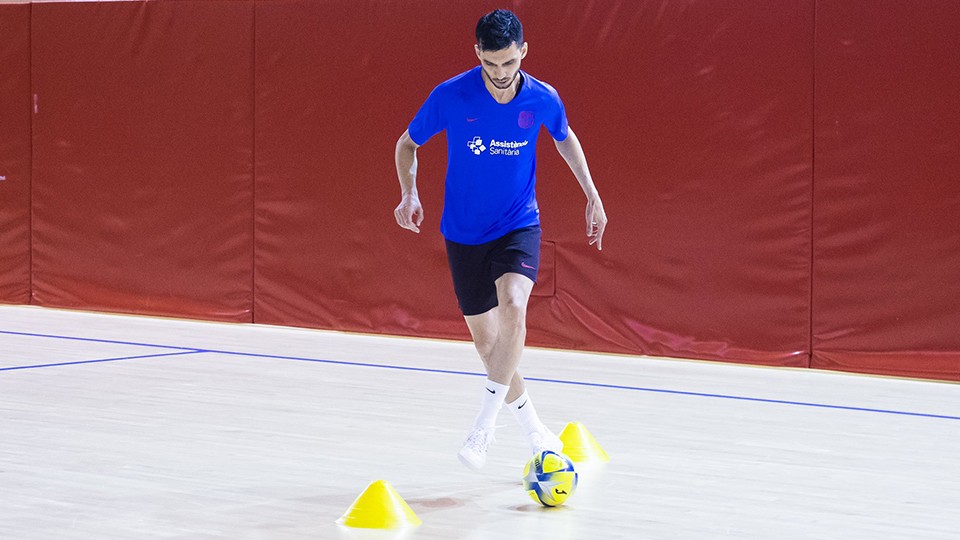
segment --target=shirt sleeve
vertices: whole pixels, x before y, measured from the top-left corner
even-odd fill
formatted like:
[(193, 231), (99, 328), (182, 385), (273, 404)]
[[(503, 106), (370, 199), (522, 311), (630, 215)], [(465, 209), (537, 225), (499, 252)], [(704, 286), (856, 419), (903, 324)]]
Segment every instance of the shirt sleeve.
[(551, 135), (556, 141), (562, 141), (566, 139), (568, 135), (568, 122), (564, 105), (556, 91), (550, 88), (550, 105), (548, 109), (550, 112), (544, 124)]
[(430, 94), (408, 127), (409, 134), (414, 143), (418, 145), (423, 145), (432, 137), (446, 127), (446, 120), (443, 113), (439, 89), (434, 89)]

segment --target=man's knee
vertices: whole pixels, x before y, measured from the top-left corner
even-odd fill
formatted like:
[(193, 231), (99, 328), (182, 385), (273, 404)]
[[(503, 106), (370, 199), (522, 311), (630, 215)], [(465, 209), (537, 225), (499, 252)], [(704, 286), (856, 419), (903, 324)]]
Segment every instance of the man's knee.
[(474, 342), (476, 350), (483, 361), (486, 364), (489, 359), (496, 342), (496, 335), (489, 335), (491, 336), (475, 337)]
[(519, 274), (508, 274), (503, 275), (497, 282), (498, 303), (501, 311), (506, 309), (514, 311), (521, 310), (525, 312), (529, 297), (534, 283), (527, 277)]
[(508, 297), (503, 300), (500, 306), (500, 333), (514, 334), (525, 331), (527, 302), (525, 297)]

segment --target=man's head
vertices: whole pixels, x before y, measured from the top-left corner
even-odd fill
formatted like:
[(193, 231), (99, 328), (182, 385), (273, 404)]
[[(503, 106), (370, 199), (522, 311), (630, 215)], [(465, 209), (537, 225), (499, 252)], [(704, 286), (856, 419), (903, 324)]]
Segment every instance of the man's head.
[(519, 48), (523, 43), (523, 32), (521, 23), (513, 12), (506, 10), (499, 9), (482, 16), (476, 25), (476, 36), (478, 49), (485, 51), (495, 51), (505, 49), (514, 44)]
[(493, 85), (501, 90), (510, 88), (516, 79), (519, 72), (521, 60), (526, 56), (528, 46), (523, 40), (522, 24), (512, 11), (498, 9), (481, 17), (477, 24), (476, 31), (477, 42), (475, 49), (482, 68)]

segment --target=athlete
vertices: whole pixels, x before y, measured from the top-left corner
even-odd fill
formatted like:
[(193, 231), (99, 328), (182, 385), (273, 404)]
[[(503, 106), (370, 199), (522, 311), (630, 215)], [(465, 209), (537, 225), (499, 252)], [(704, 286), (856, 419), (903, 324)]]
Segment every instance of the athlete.
[(568, 125), (563, 104), (554, 88), (519, 69), (528, 51), (519, 19), (511, 11), (497, 10), (482, 16), (477, 25), (475, 51), (481, 65), (436, 86), (397, 143), (395, 157), (402, 198), (394, 213), (398, 225), (419, 234), (424, 214), (416, 188), (417, 148), (444, 129), (448, 140), (448, 165), (440, 230), (445, 238), (448, 259), (458, 303), (487, 374), (479, 412), (459, 454), (460, 461), (475, 471), (485, 464), (488, 445), (493, 441), (496, 417), (504, 403), (513, 412), (533, 452), (545, 449), (561, 451), (562, 441), (540, 421), (518, 369), (525, 341), (527, 303), (538, 274), (541, 235), (539, 213), (535, 192), (535, 150), (540, 127), (545, 126), (586, 196), (586, 233), (589, 243), (601, 249), (607, 218), (578, 139)]

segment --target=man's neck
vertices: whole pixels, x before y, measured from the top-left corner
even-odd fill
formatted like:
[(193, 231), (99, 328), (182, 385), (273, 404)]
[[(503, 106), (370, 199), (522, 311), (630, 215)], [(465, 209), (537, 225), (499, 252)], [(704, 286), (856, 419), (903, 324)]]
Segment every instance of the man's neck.
[(521, 75), (519, 71), (513, 81), (506, 89), (497, 88), (490, 79), (484, 70), (481, 70), (485, 86), (488, 91), (497, 102), (503, 104), (509, 103), (512, 99), (516, 97), (521, 81)]

